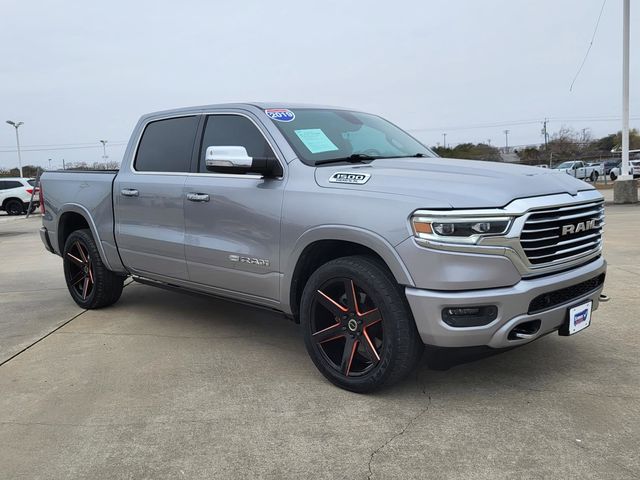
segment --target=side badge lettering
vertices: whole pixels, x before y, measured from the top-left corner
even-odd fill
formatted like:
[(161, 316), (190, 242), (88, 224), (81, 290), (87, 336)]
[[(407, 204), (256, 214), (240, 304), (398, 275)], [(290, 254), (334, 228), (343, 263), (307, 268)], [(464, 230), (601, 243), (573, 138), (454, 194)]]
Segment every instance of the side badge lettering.
[(357, 184), (360, 185), (364, 184), (370, 179), (371, 175), (367, 173), (354, 173), (336, 172), (330, 177), (329, 182), (332, 183)]

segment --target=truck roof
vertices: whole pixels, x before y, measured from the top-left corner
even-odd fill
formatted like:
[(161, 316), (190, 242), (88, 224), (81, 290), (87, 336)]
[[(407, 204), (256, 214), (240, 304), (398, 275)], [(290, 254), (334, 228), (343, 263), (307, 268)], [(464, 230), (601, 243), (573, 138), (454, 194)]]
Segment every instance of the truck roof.
[(243, 102), (241, 103), (227, 103), (203, 105), (185, 107), (174, 109), (163, 110), (149, 113), (142, 117), (150, 117), (159, 115), (202, 112), (213, 109), (228, 108), (256, 108), (263, 110), (273, 108), (299, 109), (301, 108), (310, 109), (308, 108), (325, 109), (352, 110), (358, 110), (335, 106), (286, 102)]

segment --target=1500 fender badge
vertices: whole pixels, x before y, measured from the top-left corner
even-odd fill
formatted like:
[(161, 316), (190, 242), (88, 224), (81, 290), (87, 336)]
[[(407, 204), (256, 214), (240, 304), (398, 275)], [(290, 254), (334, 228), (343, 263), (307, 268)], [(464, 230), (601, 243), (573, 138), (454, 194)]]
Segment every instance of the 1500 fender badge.
[(329, 182), (331, 183), (335, 183), (356, 184), (360, 185), (364, 184), (370, 179), (371, 175), (367, 173), (354, 173), (336, 172), (330, 177)]

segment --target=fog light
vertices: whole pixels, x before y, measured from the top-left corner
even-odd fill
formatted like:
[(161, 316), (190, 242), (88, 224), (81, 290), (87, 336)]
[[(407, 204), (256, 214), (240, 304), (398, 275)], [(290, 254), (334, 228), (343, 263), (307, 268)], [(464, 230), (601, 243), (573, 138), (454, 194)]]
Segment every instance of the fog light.
[(487, 325), (497, 318), (498, 310), (497, 306), (493, 305), (487, 305), (483, 306), (446, 307), (442, 311), (442, 318), (445, 323), (453, 327), (461, 328)]

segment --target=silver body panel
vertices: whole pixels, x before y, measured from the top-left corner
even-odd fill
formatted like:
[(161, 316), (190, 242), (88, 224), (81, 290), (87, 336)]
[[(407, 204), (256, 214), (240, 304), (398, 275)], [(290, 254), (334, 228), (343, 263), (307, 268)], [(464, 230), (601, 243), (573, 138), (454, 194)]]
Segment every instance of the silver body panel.
[[(549, 291), (585, 278), (584, 263), (591, 260), (588, 268), (598, 271), (606, 269), (599, 250), (583, 258), (538, 270), (527, 264), (518, 248), (518, 233), (531, 209), (600, 200), (601, 196), (591, 185), (566, 175), (544, 169), (487, 162), (433, 158), (381, 159), (366, 165), (330, 165), (314, 167), (302, 163), (263, 109), (281, 107), (296, 109), (296, 105), (270, 104), (210, 105), (144, 115), (134, 129), (119, 173), (46, 172), (42, 178), (46, 210), (43, 241), (48, 239), (54, 252), (60, 254), (58, 231), (62, 214), (73, 211), (85, 218), (99, 244), (101, 256), (111, 270), (270, 307), (291, 315), (290, 294), (295, 267), (305, 247), (322, 240), (343, 240), (369, 247), (384, 260), (398, 283), (403, 286), (424, 342), (448, 346), (480, 345), (503, 346), (497, 332), (525, 312), (530, 294)], [(143, 128), (151, 121), (188, 115), (224, 114), (246, 116), (258, 127), (278, 157), (284, 173), (281, 178), (263, 178), (259, 175), (198, 173), (194, 158), (190, 172), (136, 172), (132, 165)], [(515, 214), (516, 218), (505, 238), (486, 238), (477, 245), (445, 246), (415, 240), (409, 221), (415, 212), (445, 215), (462, 211)], [(466, 305), (478, 298), (506, 306), (500, 317), (482, 332), (442, 327), (439, 309), (445, 300)], [(366, 183), (335, 182), (335, 173), (365, 175)], [(544, 327), (555, 328), (558, 318), (549, 313)], [(122, 193), (137, 189), (137, 197)]]

